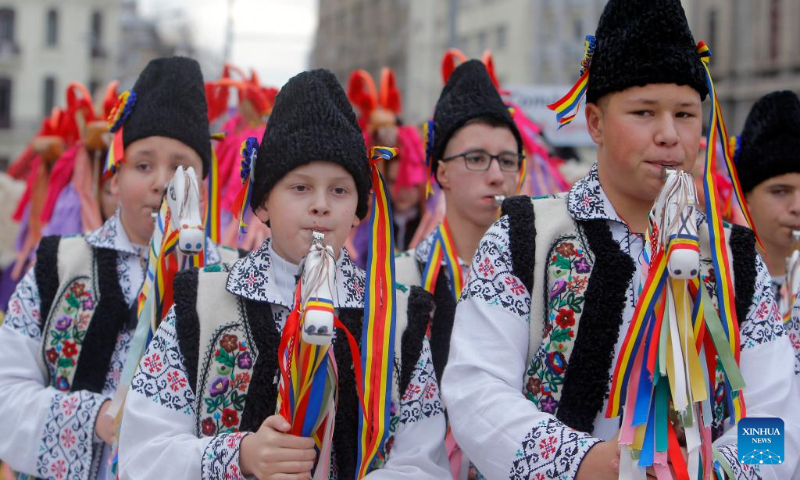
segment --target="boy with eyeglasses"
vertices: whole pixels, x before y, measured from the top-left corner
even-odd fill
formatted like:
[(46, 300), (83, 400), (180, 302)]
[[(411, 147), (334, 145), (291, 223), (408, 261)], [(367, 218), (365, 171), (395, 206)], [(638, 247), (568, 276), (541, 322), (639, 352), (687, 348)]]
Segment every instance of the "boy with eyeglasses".
[[(456, 305), (469, 270), (469, 260), (474, 256), (480, 240), (499, 215), (499, 206), (503, 199), (514, 194), (524, 159), (522, 139), (509, 111), (492, 82), (484, 64), (477, 60), (469, 60), (454, 70), (443, 89), (434, 113), (432, 133), (430, 127), (426, 147), (431, 163), (431, 172), (444, 193), (446, 212), (443, 222), (412, 251), (405, 252), (396, 259), (397, 280), (401, 285), (425, 288), (431, 301), (423, 308), (409, 309), (408, 326), (403, 341), (416, 344), (429, 331), (434, 367), (437, 378), (441, 378), (447, 360)], [(459, 478), (467, 473), (465, 462), (452, 439), (448, 438), (448, 450), (454, 477)]]
[[(665, 184), (665, 168), (690, 171), (696, 159), (702, 130), (702, 102), (710, 88), (704, 65), (679, 0), (610, 0), (601, 15), (594, 39), (589, 38), (584, 67), (588, 68), (586, 118), (589, 133), (598, 148), (596, 166), (566, 194), (534, 199), (520, 197), (506, 201), (503, 217), (490, 228), (479, 245), (467, 284), (457, 310), (447, 367), (442, 378), (443, 394), (455, 439), (482, 473), (489, 479), (591, 479), (644, 478), (643, 469), (631, 475), (630, 449), (621, 457), (620, 446), (631, 441), (620, 437), (620, 418), (607, 416), (612, 376), (618, 359), (638, 305), (648, 301), (643, 289), (650, 267), (645, 234), (651, 208)], [(748, 417), (780, 417), (784, 420), (786, 452), (798, 448), (796, 404), (798, 396), (789, 341), (781, 324), (765, 264), (755, 251), (752, 231), (741, 227), (726, 228), (722, 260), (731, 265), (735, 305), (740, 337), (739, 352)], [(732, 478), (793, 478), (797, 457), (787, 456), (780, 465), (746, 465), (738, 459), (737, 429), (730, 424), (729, 384), (721, 380), (719, 362), (708, 362), (714, 381), (707, 421), (710, 431), (702, 444), (714, 450), (713, 461)], [(719, 304), (709, 236), (710, 220), (698, 213), (700, 271), (694, 274), (710, 295), (709, 310)], [(670, 458), (685, 461), (676, 439)], [(694, 456), (698, 448), (687, 431), (687, 442)]]

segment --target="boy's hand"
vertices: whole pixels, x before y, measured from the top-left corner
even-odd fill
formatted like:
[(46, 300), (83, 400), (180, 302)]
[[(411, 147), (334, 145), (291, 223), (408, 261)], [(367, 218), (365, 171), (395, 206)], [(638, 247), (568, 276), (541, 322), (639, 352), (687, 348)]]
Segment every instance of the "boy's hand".
[(95, 427), (95, 433), (102, 441), (109, 445), (113, 444), (114, 436), (115, 435), (114, 426), (115, 418), (109, 415), (107, 412), (110, 405), (110, 400), (106, 400), (101, 407), (96, 420)]
[(284, 433), (290, 429), (290, 425), (282, 416), (274, 415), (267, 418), (257, 432), (249, 435), (242, 439), (240, 447), (240, 467), (243, 475), (254, 475), (260, 480), (272, 479), (277, 480), (308, 480), (316, 458), (315, 443), (312, 438), (300, 437)]
[(619, 431), (611, 440), (602, 442), (592, 447), (586, 455), (581, 463), (577, 473), (576, 480), (599, 479), (617, 480), (619, 476), (619, 466), (620, 454), (618, 442)]

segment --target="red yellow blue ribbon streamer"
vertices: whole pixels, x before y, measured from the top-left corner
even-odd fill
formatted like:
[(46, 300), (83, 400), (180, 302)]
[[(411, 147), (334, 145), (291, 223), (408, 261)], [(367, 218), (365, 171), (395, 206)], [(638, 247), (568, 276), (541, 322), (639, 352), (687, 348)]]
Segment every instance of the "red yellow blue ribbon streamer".
[(435, 289), (436, 282), (442, 265), (444, 263), (450, 275), (450, 282), (451, 293), (457, 302), (460, 298), (464, 281), (463, 271), (460, 264), (451, 232), (446, 217), (437, 229), (428, 257), (425, 268), (422, 275), (423, 287), (427, 291), (433, 293)]
[(384, 147), (374, 147), (371, 152), (372, 187), (371, 202), (371, 247), (368, 251), (363, 334), (361, 348), (361, 368), (364, 402), (359, 422), (359, 439), (357, 473), (358, 480), (364, 477), (377, 457), (388, 435), (394, 359), (395, 311), (396, 311), (394, 281), (395, 276), (393, 226), (390, 203), (383, 178), (376, 166), (380, 160), (388, 161), (396, 155), (396, 149)]
[(239, 222), (239, 230), (240, 234), (246, 233), (247, 225), (245, 221), (245, 216), (252, 192), (252, 185), (255, 180), (255, 167), (258, 149), (258, 140), (254, 137), (248, 137), (242, 144), (240, 150), (240, 175), (242, 187), (231, 208)]
[(596, 41), (595, 37), (587, 34), (584, 45), (584, 54), (579, 75), (579, 79), (566, 95), (559, 100), (547, 106), (548, 109), (556, 112), (556, 118), (560, 129), (572, 122), (579, 112), (580, 104), (587, 90), (589, 78), (591, 62), (596, 48)]
[(108, 118), (108, 128), (110, 132), (114, 134), (113, 139), (107, 153), (103, 174), (105, 176), (109, 176), (116, 172), (124, 157), (123, 126), (124, 123), (130, 115), (136, 103), (136, 93), (132, 91), (124, 91), (119, 95), (117, 103), (111, 112)]
[[(335, 416), (335, 399), (337, 395), (338, 379), (337, 367), (331, 344), (319, 345), (306, 343), (302, 339), (302, 329), (306, 314), (311, 311), (318, 310), (334, 313), (334, 306), (331, 301), (311, 298), (303, 306), (301, 298), (303, 284), (302, 279), (298, 284), (295, 296), (295, 305), (286, 322), (279, 347), (279, 366), (281, 378), (278, 395), (278, 413), (291, 424), (290, 434), (313, 438), (318, 455), (318, 460), (314, 468), (327, 474), (329, 467), (331, 441)], [(343, 328), (337, 318), (335, 325), (339, 328)]]

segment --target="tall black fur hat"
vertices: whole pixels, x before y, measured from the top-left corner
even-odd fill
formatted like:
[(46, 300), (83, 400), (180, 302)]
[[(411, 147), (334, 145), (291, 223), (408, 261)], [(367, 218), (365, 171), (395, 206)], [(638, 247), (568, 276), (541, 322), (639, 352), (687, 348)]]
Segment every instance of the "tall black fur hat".
[(662, 83), (687, 85), (698, 91), (703, 100), (708, 92), (705, 73), (693, 36), (689, 28), (684, 10), (679, 0), (609, 0), (600, 18), (596, 32), (596, 50), (591, 61), (589, 82), (587, 90), (587, 102), (594, 103), (607, 94), (625, 90), (631, 87)]
[(153, 136), (161, 136), (175, 139), (194, 149), (202, 160), (204, 177), (208, 173), (211, 159), (211, 142), (203, 77), (197, 61), (186, 57), (167, 57), (151, 60), (141, 73), (132, 89), (136, 96), (135, 103), (128, 118), (124, 121), (123, 142), (125, 147), (137, 140)]
[(743, 191), (748, 192), (765, 180), (787, 173), (800, 172), (800, 101), (797, 94), (791, 91), (778, 91), (766, 95), (757, 101), (749, 113), (739, 140), (738, 149), (735, 158), (736, 167)]
[(523, 145), (520, 133), (508, 109), (493, 83), (485, 66), (482, 62), (473, 59), (463, 63), (454, 70), (443, 89), (436, 105), (434, 116), (434, 129), (431, 171), (436, 173), (438, 162), (443, 158), (447, 143), (454, 133), (470, 120), (477, 118), (490, 118), (508, 126), (516, 139), (519, 153), (522, 153)]
[(358, 205), (356, 213), (362, 220), (366, 215), (371, 184), (369, 164), (364, 140), (354, 112), (341, 86), (333, 74), (329, 70), (319, 69), (301, 73), (290, 79), (279, 92), (257, 155), (253, 188), (250, 204), (255, 212), (277, 182), (292, 170), (316, 160), (324, 160), (339, 164), (353, 176), (358, 194)]

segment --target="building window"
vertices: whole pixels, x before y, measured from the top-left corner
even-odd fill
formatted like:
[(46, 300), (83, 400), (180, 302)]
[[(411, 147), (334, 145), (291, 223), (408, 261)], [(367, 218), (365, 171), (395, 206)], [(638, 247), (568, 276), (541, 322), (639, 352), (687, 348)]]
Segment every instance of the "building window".
[(49, 47), (53, 47), (57, 45), (58, 41), (58, 13), (56, 9), (51, 9), (47, 11), (46, 30), (46, 45)]
[(496, 39), (496, 47), (498, 50), (506, 48), (507, 38), (507, 31), (506, 26), (501, 26), (497, 28)]
[(105, 58), (106, 54), (103, 44), (103, 14), (99, 11), (93, 11), (91, 17), (91, 32), (90, 39), (91, 57), (96, 59), (99, 58)]
[(55, 105), (56, 81), (54, 77), (46, 77), (44, 82), (43, 109), (43, 113), (45, 117), (49, 116), (51, 112)]
[(5, 54), (10, 53), (15, 54), (19, 52), (19, 48), (15, 41), (15, 12), (13, 9), (5, 8), (0, 8), (0, 54)]
[(769, 37), (769, 57), (771, 61), (777, 60), (779, 53), (780, 23), (780, 0), (772, 0), (770, 3), (770, 17), (769, 24), (770, 22)]
[(12, 88), (11, 80), (7, 78), (0, 78), (0, 129), (6, 129), (11, 128), (11, 101), (12, 97), (11, 86)]

